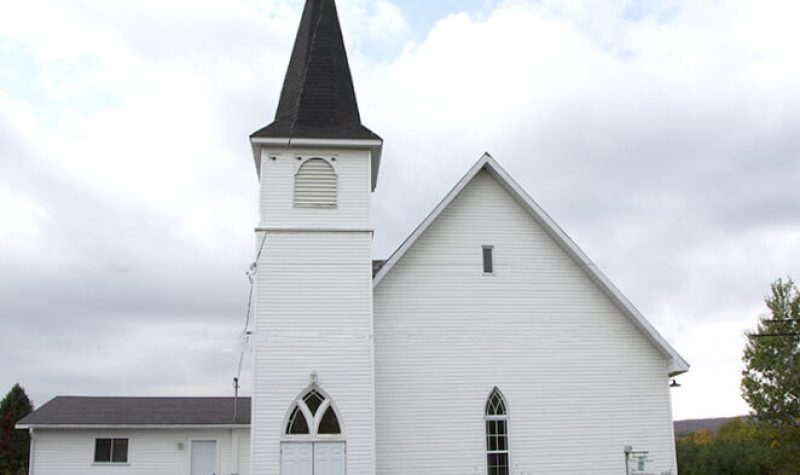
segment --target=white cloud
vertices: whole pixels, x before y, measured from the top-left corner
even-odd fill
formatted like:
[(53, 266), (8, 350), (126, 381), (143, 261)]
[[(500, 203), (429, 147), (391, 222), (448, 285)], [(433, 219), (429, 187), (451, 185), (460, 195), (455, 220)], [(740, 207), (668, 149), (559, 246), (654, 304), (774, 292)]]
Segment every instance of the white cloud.
[(748, 319), (733, 319), (720, 323), (696, 323), (683, 339), (683, 356), (694, 362), (702, 362), (695, 364), (690, 372), (679, 378), (683, 387), (672, 390), (673, 413), (677, 419), (719, 417), (744, 414), (748, 413), (748, 407), (740, 397), (741, 365), (741, 357), (746, 339), (744, 330), (749, 324)]
[(12, 252), (16, 254), (21, 254), (27, 258), (35, 257), (35, 252), (45, 245), (43, 232), (47, 221), (47, 212), (38, 204), (32, 200), (0, 186), (0, 236), (2, 236), (4, 249), (7, 252)]
[[(743, 29), (741, 4), (721, 2), (656, 2), (634, 20), (625, 17), (623, 9), (591, 2), (563, 4), (508, 2), (483, 20), (460, 15), (441, 20), (425, 41), (359, 84), (366, 95), (367, 124), (379, 132), (394, 132), (387, 142), (376, 214), (379, 230), (411, 229), (485, 148), (490, 150), (551, 213), (688, 358), (701, 376), (712, 370), (727, 382), (715, 386), (702, 377), (688, 379), (675, 411), (677, 417), (731, 414), (745, 410), (737, 391), (743, 331), (755, 320), (770, 280), (797, 270), (800, 194), (795, 184), (800, 175), (800, 139), (796, 136), (800, 98), (794, 61), (785, 57), (783, 43), (749, 42), (747, 28), (769, 28), (769, 21)], [(402, 232), (382, 233), (376, 243), (384, 256), (404, 237)], [(731, 338), (701, 342), (702, 334), (715, 326), (725, 327)], [(775, 22), (786, 45), (800, 43), (800, 33)], [(400, 200), (408, 204), (402, 211), (395, 208)]]
[(340, 20), (351, 62), (364, 62), (371, 63), (393, 57), (401, 50), (408, 40), (411, 34), (411, 28), (404, 13), (396, 3), (388, 0), (343, 0), (337, 3)]
[[(675, 397), (676, 417), (732, 414), (744, 410), (737, 390), (743, 332), (754, 322), (770, 280), (796, 271), (799, 260), (800, 94), (794, 48), (800, 37), (792, 22), (798, 7), (791, 2), (697, 1), (608, 2), (504, 1), (488, 16), (457, 14), (440, 19), (421, 43), (408, 43), (412, 29), (402, 1), (340, 0), (340, 10), (364, 122), (387, 140), (375, 203), (377, 257), (385, 257), (485, 150), (492, 152), (689, 359), (694, 368)], [(28, 268), (7, 285), (1, 306), (27, 315), (39, 326), (18, 325), (22, 341), (53, 321), (54, 307), (90, 322), (112, 313), (153, 326), (135, 339), (159, 344), (158, 331), (191, 321), (195, 332), (219, 323), (238, 331), (247, 287), (242, 272), (251, 257), (257, 185), (246, 136), (272, 118), (302, 5), (300, 1), (142, 1), (70, 3), (37, 0), (10, 5), (0, 17), (0, 51), (13, 53), (0, 74), (0, 236), (0, 258)], [(190, 352), (165, 350), (180, 368), (217, 358), (190, 345)], [(202, 393), (228, 391), (227, 358), (215, 367)], [(15, 378), (33, 374), (31, 386), (48, 379), (41, 364), (23, 366)], [(129, 372), (143, 363), (135, 345), (125, 346)], [(59, 345), (65, 359), (85, 357), (77, 344)], [(84, 330), (58, 327), (65, 342), (77, 341)], [(107, 348), (119, 343), (97, 331), (88, 336)], [(174, 390), (175, 386), (153, 380), (152, 392)], [(222, 337), (212, 337), (208, 344), (223, 351)], [(31, 298), (46, 287), (48, 303)], [(48, 385), (37, 399), (60, 389)], [(185, 344), (165, 337), (167, 348)]]

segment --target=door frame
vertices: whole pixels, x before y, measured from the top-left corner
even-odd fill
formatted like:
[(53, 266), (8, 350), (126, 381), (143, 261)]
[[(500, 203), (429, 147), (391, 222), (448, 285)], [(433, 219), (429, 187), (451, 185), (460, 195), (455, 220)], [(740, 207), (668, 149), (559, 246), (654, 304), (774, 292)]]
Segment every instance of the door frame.
[(187, 453), (188, 462), (187, 465), (188, 469), (186, 473), (190, 475), (192, 474), (192, 448), (195, 442), (215, 442), (215, 459), (214, 470), (217, 475), (221, 475), (220, 461), (220, 439), (217, 437), (190, 437), (187, 444), (188, 448)]

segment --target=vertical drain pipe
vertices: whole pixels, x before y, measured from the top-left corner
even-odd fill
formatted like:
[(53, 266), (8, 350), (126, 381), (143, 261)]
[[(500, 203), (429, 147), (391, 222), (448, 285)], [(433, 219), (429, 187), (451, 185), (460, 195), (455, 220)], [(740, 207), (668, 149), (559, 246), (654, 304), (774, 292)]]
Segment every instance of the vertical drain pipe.
[[(238, 475), (239, 471), (239, 434), (237, 429), (233, 427), (230, 432), (230, 449), (231, 453), (230, 455), (231, 475)], [(239, 377), (233, 377), (234, 395), (234, 405), (233, 424), (238, 426), (239, 422)]]
[(28, 475), (34, 475), (34, 465), (35, 443), (34, 429), (29, 427), (30, 442), (29, 450), (30, 450), (29, 456), (28, 471)]
[(239, 451), (240, 451), (239, 446), (239, 429), (233, 428), (230, 435), (231, 439), (231, 475), (239, 475), (239, 466), (240, 462)]

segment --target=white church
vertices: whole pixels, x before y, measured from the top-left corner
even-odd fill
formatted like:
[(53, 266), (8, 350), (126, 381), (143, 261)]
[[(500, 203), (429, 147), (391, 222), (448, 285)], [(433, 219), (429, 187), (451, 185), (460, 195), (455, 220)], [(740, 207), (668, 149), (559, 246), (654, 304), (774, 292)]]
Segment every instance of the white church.
[(371, 195), (378, 185), (383, 139), (362, 125), (334, 0), (307, 0), (273, 123), (250, 136), (260, 187), (260, 221), (256, 229), (256, 263), (252, 333), (254, 378), (252, 398), (176, 398), (56, 397), (17, 424), (32, 435), (30, 466), (31, 475), (428, 475), (677, 474), (669, 381), (690, 366), (556, 224), (490, 155), (484, 155), (386, 261), (372, 260)]

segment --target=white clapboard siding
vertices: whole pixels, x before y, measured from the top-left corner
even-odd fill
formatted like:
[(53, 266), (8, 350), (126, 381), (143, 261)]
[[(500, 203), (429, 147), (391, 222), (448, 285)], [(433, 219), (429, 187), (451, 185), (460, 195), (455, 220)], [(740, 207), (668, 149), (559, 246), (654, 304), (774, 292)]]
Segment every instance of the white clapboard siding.
[(286, 416), (294, 400), (311, 382), (311, 373), (316, 371), (319, 385), (337, 405), (340, 421), (347, 443), (347, 473), (351, 475), (374, 475), (374, 424), (372, 348), (371, 263), (369, 252), (371, 239), (370, 233), (288, 233), (267, 234), (268, 240), (260, 261), (257, 287), (255, 345), (255, 379), (253, 411), (254, 474), (278, 475), (280, 442)]
[[(492, 388), (498, 386), (508, 401), (512, 474), (624, 474), (624, 446), (651, 452), (653, 474), (676, 473), (666, 359), (487, 171), (481, 171), (374, 289), (378, 475), (486, 474), (484, 407)], [(495, 275), (482, 274), (482, 245), (493, 245)]]
[[(228, 429), (155, 429), (114, 430), (104, 429), (89, 430), (81, 429), (35, 429), (33, 465), (29, 473), (37, 475), (84, 475), (88, 474), (103, 475), (135, 474), (140, 475), (188, 475), (190, 464), (190, 440), (216, 440), (218, 453), (217, 473), (223, 475), (238, 474), (249, 475), (250, 437), (249, 429), (234, 429), (239, 441), (239, 468), (232, 465), (237, 457), (231, 457), (231, 444), (232, 431)], [(129, 438), (128, 464), (93, 464), (95, 438)]]
[[(318, 150), (266, 150), (262, 151), (260, 206), (261, 210), (260, 227), (287, 228), (302, 226), (319, 228), (332, 227), (366, 228), (370, 226), (371, 166), (371, 152), (360, 150), (338, 151), (335, 155), (328, 151), (324, 154)], [(331, 191), (331, 178), (323, 183), (317, 171), (318, 167), (312, 163), (312, 157), (320, 157), (330, 160), (335, 172), (333, 182), (335, 190)], [(303, 171), (299, 176), (301, 180), (301, 194), (296, 194), (296, 179), (299, 168), (303, 163), (311, 164), (315, 176), (310, 176), (308, 182), (302, 183)], [(332, 197), (333, 205), (320, 203), (329, 203)]]
[(319, 158), (312, 158), (303, 162), (295, 176), (295, 206), (300, 207), (335, 207), (337, 198), (337, 179), (336, 174), (332, 166), (326, 160)]
[[(316, 374), (317, 384), (335, 403), (346, 445), (347, 475), (374, 475), (374, 394), (371, 250), (372, 234), (369, 229), (370, 183), (370, 154), (356, 151), (337, 153), (335, 162), (338, 184), (336, 209), (293, 207), (293, 190), (297, 157), (305, 155), (301, 151), (293, 150), (273, 160), (269, 152), (262, 164), (262, 224), (266, 240), (258, 265), (255, 305), (253, 423), (252, 428), (253, 472), (262, 475), (279, 475), (280, 450), (287, 414), (296, 398), (312, 383), (312, 373)], [(316, 151), (314, 156), (328, 156)]]

